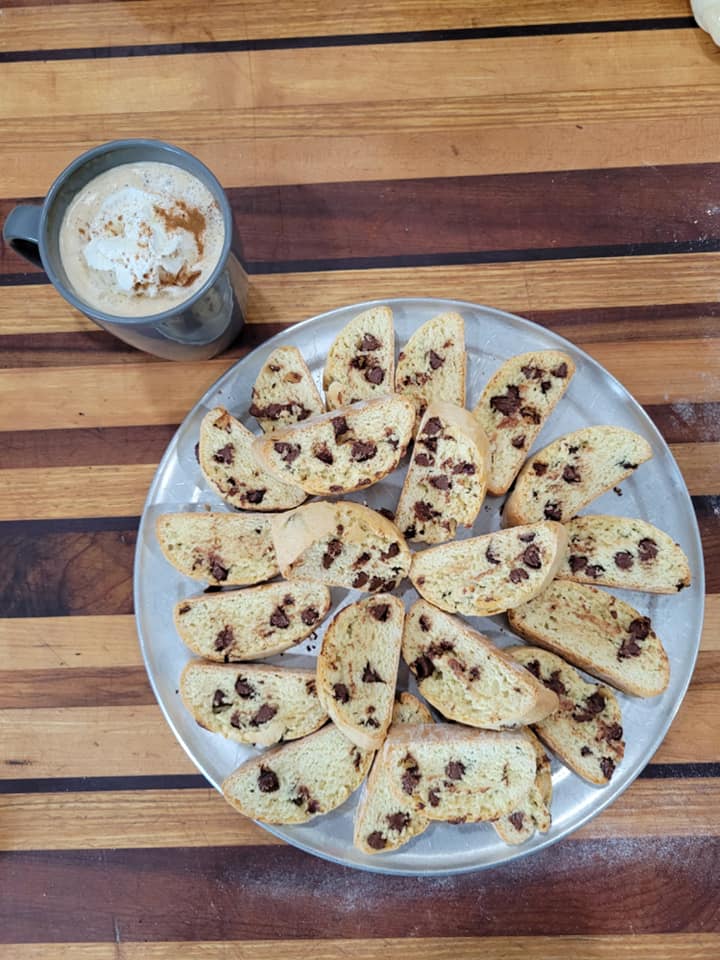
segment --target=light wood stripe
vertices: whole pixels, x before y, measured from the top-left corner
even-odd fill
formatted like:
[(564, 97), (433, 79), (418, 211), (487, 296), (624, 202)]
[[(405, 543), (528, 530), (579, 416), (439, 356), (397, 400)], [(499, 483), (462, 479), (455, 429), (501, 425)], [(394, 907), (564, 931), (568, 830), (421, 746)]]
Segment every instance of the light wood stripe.
[[(283, 842), (233, 810), (215, 790), (204, 789), (38, 794), (0, 794), (0, 850), (134, 848), (216, 846), (276, 845)], [(720, 835), (720, 779), (691, 780), (638, 780), (606, 811), (571, 836), (573, 840), (611, 839), (645, 837), (714, 836)]]
[(445, 0), (437, 6), (414, 0), (397, 0), (392, 5), (371, 3), (350, 9), (346, 4), (325, 2), (308, 9), (290, 0), (276, 0), (270, 9), (264, 0), (244, 0), (241, 17), (235, 0), (214, 0), (210, 24), (202, 8), (192, 1), (156, 0), (150, 5), (137, 0), (121, 4), (96, 4), (89, 18), (85, 4), (11, 8), (4, 11), (0, 50), (49, 49), (98, 46), (233, 40), (322, 35), (332, 35), (450, 29), (535, 23), (556, 23), (688, 16), (683, 0), (607, 0), (591, 7), (579, 0), (530, 0), (517, 9), (501, 0), (484, 0), (482, 4), (465, 0)]
[(0, 945), (0, 960), (101, 960), (277, 960), (282, 957), (291, 957), (296, 960), (376, 960), (379, 956), (393, 960), (405, 960), (409, 957), (421, 957), (425, 960), (476, 960), (480, 956), (488, 960), (628, 960), (716, 960), (720, 947), (720, 936), (716, 934), (671, 934), (632, 936), (599, 936), (527, 937), (523, 936), (460, 938), (432, 938), (351, 940), (219, 941), (77, 943), (68, 944), (46, 943)]

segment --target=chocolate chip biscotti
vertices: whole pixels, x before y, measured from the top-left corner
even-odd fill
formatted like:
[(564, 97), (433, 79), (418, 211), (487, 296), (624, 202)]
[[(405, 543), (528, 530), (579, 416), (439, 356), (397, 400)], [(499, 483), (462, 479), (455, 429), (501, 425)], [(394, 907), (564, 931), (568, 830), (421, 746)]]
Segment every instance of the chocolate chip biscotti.
[(369, 309), (351, 320), (339, 333), (329, 349), (323, 375), (323, 386), (326, 392), (328, 407), (330, 410), (363, 400), (393, 393), (395, 358), (393, 317), (391, 309), (386, 306), (377, 306)]
[(253, 386), (250, 414), (256, 418), (265, 433), (270, 433), (281, 427), (300, 422), (325, 411), (325, 405), (313, 380), (312, 375), (300, 351), (294, 346), (282, 346), (275, 349), (266, 360)]
[(530, 740), (536, 753), (536, 772), (535, 781), (527, 796), (513, 812), (493, 822), (494, 828), (503, 841), (511, 845), (517, 845), (527, 841), (537, 832), (546, 834), (551, 825), (551, 816), (550, 807), (552, 795), (552, 780), (550, 760), (542, 744), (528, 727), (523, 732)]
[(399, 355), (395, 380), (395, 390), (413, 399), (416, 406), (418, 421), (423, 415), (428, 405), (436, 401), (444, 401), (461, 407), (465, 406), (466, 382), (466, 357), (463, 319), (457, 312), (447, 312), (431, 319), (420, 326), (410, 338)]

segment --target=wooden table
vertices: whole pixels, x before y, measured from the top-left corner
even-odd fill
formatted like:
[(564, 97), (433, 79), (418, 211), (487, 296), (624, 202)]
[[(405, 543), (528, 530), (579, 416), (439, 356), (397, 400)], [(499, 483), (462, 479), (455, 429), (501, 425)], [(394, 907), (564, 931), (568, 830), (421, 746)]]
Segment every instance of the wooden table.
[[(98, 142), (125, 136), (152, 136), (179, 143), (209, 164), (230, 191), (251, 281), (248, 327), (238, 343), (221, 358), (182, 366), (152, 359), (114, 340), (67, 306), (40, 275), (6, 248), (0, 252), (0, 606), (0, 847), (0, 957), (19, 960), (234, 957), (381, 958), (716, 958), (720, 953), (720, 639), (720, 337), (720, 52), (692, 23), (685, 0), (588, 0), (332, 2), (135, 2), (3, 0), (0, 14), (0, 215), (22, 198), (39, 198), (71, 158)], [(289, 848), (231, 810), (197, 773), (163, 720), (146, 680), (132, 618), (132, 565), (138, 518), (156, 464), (184, 413), (221, 372), (268, 336), (307, 316), (352, 301), (402, 295), (452, 296), (516, 311), (573, 340), (610, 369), (642, 403), (671, 445), (690, 488), (704, 540), (708, 590), (705, 634), (695, 679), (675, 723), (653, 761), (622, 799), (571, 838), (536, 856), (488, 872), (427, 881), (378, 877), (339, 868)]]

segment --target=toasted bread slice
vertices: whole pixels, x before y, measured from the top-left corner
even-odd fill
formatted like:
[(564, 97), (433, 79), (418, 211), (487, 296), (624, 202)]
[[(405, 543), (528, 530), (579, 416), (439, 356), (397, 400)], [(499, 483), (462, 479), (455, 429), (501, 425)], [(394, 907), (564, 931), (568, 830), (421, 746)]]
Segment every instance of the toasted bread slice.
[(544, 519), (566, 522), (572, 518), (585, 506), (632, 474), (639, 465), (652, 457), (652, 449), (645, 439), (632, 431), (613, 426), (594, 426), (584, 428), (559, 438), (531, 457), (520, 472), (514, 489), (504, 506), (503, 517), (505, 523), (510, 526), (535, 522)]
[(352, 319), (339, 333), (329, 349), (323, 377), (323, 386), (326, 392), (328, 409), (332, 410), (362, 400), (375, 398), (393, 392), (395, 357), (393, 317), (391, 309), (386, 306), (377, 306), (369, 309)]
[(511, 845), (517, 845), (525, 842), (533, 836), (535, 832), (547, 833), (551, 825), (550, 805), (552, 794), (552, 786), (551, 763), (541, 743), (528, 727), (523, 732), (530, 740), (536, 753), (536, 772), (535, 781), (528, 795), (513, 812), (502, 817), (493, 823), (494, 828), (503, 841)]
[(336, 615), (326, 630), (317, 662), (318, 694), (331, 719), (346, 736), (363, 749), (376, 750), (382, 745), (391, 722), (404, 620), (404, 606), (399, 599), (388, 594), (380, 594), (348, 605)]
[(271, 433), (278, 428), (296, 423), (325, 412), (325, 405), (313, 380), (312, 375), (299, 349), (293, 346), (280, 346), (270, 354), (258, 375), (252, 390), (252, 401), (249, 412), (257, 420), (265, 433)]
[(395, 383), (395, 390), (412, 398), (416, 405), (417, 417), (416, 425), (430, 403), (444, 401), (461, 407), (465, 407), (466, 383), (466, 357), (463, 319), (457, 312), (447, 312), (431, 319), (420, 326), (410, 338), (399, 354)]
[(508, 652), (559, 696), (560, 706), (556, 712), (533, 727), (539, 737), (565, 764), (589, 782), (601, 785), (608, 783), (624, 754), (624, 746), (621, 710), (615, 695), (605, 686), (586, 682), (576, 671), (561, 658), (545, 650), (529, 646), (508, 648)]
[(156, 531), (158, 542), (167, 560), (184, 575), (213, 584), (232, 585), (249, 585), (273, 578), (279, 571), (268, 515), (261, 514), (201, 513), (166, 513), (157, 518)]
[(423, 600), (418, 600), (408, 612), (403, 633), (402, 655), (417, 679), (420, 693), (447, 718), (466, 725), (490, 729), (500, 729), (537, 722), (558, 708), (557, 697), (484, 636)]
[(222, 662), (253, 660), (275, 655), (305, 639), (317, 628), (329, 611), (331, 601), (330, 590), (322, 584), (281, 581), (243, 590), (230, 591), (181, 601), (174, 608), (174, 622), (181, 639), (193, 652), (208, 659)]
[(487, 439), (473, 418), (465, 409), (437, 400), (429, 405), (420, 423), (413, 453), (397, 507), (395, 521), (408, 540), (439, 543), (455, 538), (458, 525), (471, 527), (480, 511), (486, 492), (489, 458)]
[(521, 636), (563, 657), (571, 663), (625, 692), (641, 697), (651, 697), (662, 693), (669, 683), (670, 671), (667, 655), (652, 627), (650, 619), (619, 599), (594, 587), (563, 581), (554, 581), (534, 600), (509, 612), (508, 617), (512, 629)]
[[(398, 801), (390, 787), (388, 773), (376, 755), (376, 757), (356, 809), (354, 825), (354, 844), (366, 854), (394, 851), (425, 830), (430, 821), (406, 802)], [(432, 723), (432, 717), (428, 709), (410, 693), (402, 692), (393, 707), (392, 725), (427, 723)]]
[(294, 740), (312, 733), (327, 721), (327, 714), (317, 696), (314, 671), (285, 669), (266, 665), (247, 665), (237, 666), (193, 660), (188, 663), (181, 676), (180, 692), (185, 705), (202, 727), (236, 742), (269, 746), (284, 740)]
[(409, 571), (412, 556), (396, 525), (379, 513), (351, 501), (328, 502), (316, 501), (278, 517), (272, 529), (279, 563), (284, 576), (290, 579), (307, 579), (347, 588), (353, 588), (372, 593), (393, 590)]
[(554, 576), (564, 557), (567, 539), (564, 526), (551, 522), (541, 522), (442, 545), (414, 554), (410, 577), (418, 592), (427, 600), (444, 610), (474, 616), (490, 616), (520, 605), (543, 591)]
[(336, 808), (346, 801), (365, 778), (373, 758), (372, 751), (363, 751), (349, 740), (331, 723), (315, 733), (285, 745), (275, 747), (243, 764), (226, 779), (222, 788), (226, 800), (242, 814), (265, 823), (302, 823)]
[(198, 457), (203, 474), (208, 481), (228, 503), (240, 509), (270, 511), (283, 510), (296, 507), (306, 499), (306, 495), (301, 488), (283, 478), (278, 478), (258, 465), (252, 453), (255, 436), (223, 408), (217, 407), (209, 412), (202, 421)]
[(505, 494), (510, 487), (540, 431), (566, 389), (576, 368), (570, 356), (560, 351), (549, 350), (526, 353), (512, 357), (503, 364), (490, 379), (473, 411), (473, 415), (487, 436), (490, 444), (491, 460), (489, 492), (494, 495)]
[(651, 524), (641, 520), (617, 516), (589, 515), (576, 518), (566, 524), (569, 542), (565, 558), (556, 578), (625, 589), (666, 594), (676, 593), (690, 585), (691, 575), (687, 558), (680, 547), (668, 535)]
[(399, 800), (409, 802), (429, 819), (457, 822), (475, 822), (496, 819), (515, 810), (528, 794), (534, 782), (536, 766), (535, 752), (529, 740), (522, 733), (494, 732), (447, 724), (421, 725), (392, 727), (381, 752), (381, 763), (389, 769), (391, 788)]

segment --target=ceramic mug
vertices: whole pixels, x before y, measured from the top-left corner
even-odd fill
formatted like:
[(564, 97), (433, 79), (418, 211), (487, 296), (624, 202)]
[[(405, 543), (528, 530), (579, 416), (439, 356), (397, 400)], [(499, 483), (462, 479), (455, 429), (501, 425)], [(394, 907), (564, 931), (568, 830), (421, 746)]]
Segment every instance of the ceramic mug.
[[(247, 277), (233, 251), (234, 227), (229, 202), (218, 180), (201, 161), (178, 147), (157, 140), (130, 139), (110, 142), (90, 150), (73, 161), (55, 180), (42, 204), (24, 205), (13, 208), (2, 229), (5, 242), (31, 262), (42, 267), (56, 290), (74, 307), (107, 331), (137, 348), (165, 359), (194, 360), (212, 357), (229, 345), (242, 328), (247, 292)], [(118, 317), (99, 310), (78, 297), (69, 283), (60, 258), (59, 232), (67, 206), (88, 182), (109, 169), (124, 164), (149, 161), (171, 164), (186, 170), (206, 186), (217, 203), (224, 221), (224, 242), (219, 261), (204, 283), (192, 296), (163, 312), (147, 316)]]

